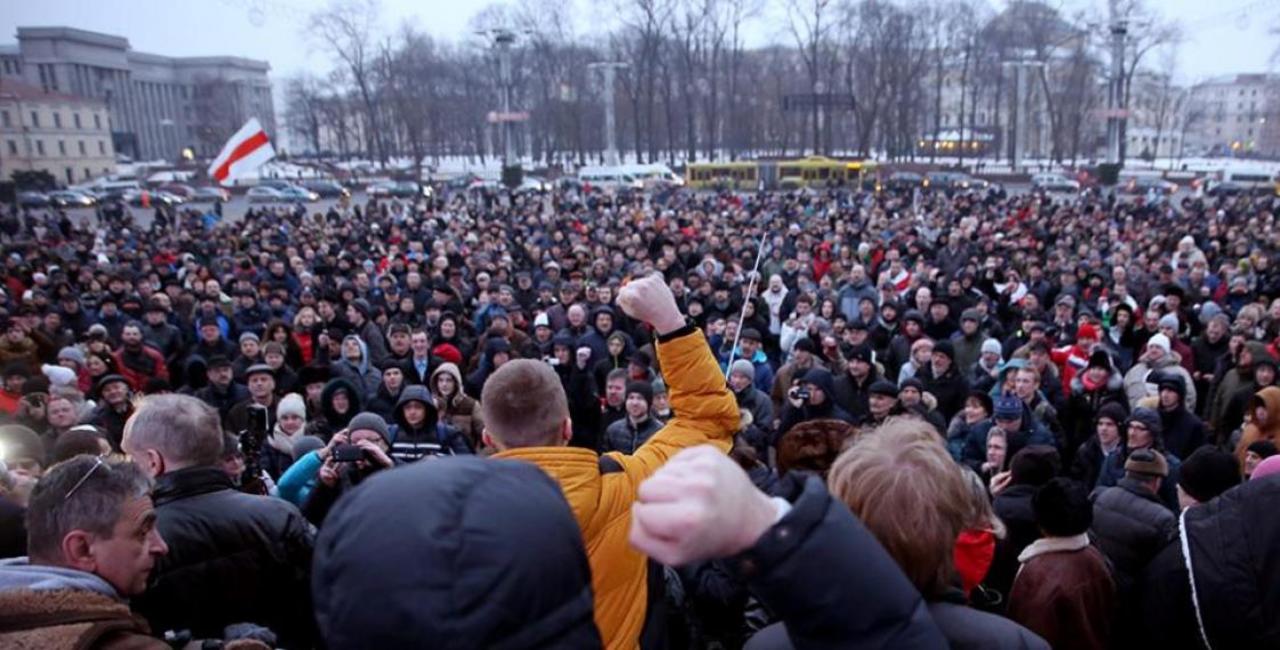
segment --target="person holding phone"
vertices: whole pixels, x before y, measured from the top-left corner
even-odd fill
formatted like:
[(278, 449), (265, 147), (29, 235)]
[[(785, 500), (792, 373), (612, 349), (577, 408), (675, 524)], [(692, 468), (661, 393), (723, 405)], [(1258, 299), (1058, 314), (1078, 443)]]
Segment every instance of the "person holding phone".
[(321, 526), (329, 511), (341, 496), (379, 471), (395, 467), (396, 463), (390, 454), (391, 440), (389, 425), (376, 413), (364, 412), (353, 417), (346, 432), (346, 443), (330, 444), (318, 475), (318, 482), (301, 508), (303, 515), (316, 526)]

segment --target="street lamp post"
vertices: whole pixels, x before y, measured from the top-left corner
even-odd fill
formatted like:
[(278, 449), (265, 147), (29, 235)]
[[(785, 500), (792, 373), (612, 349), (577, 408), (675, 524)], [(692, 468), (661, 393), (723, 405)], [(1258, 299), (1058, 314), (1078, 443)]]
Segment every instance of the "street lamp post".
[(596, 62), (588, 64), (588, 69), (602, 71), (604, 86), (606, 158), (606, 165), (615, 166), (620, 165), (620, 158), (617, 145), (616, 132), (615, 80), (617, 71), (628, 68), (629, 64), (625, 62)]

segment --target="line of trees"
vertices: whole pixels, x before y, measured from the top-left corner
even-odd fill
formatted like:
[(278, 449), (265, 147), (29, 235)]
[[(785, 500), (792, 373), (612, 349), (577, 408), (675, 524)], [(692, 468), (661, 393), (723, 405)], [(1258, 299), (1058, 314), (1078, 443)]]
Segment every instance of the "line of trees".
[[(960, 133), (958, 156), (966, 156), (965, 139), (981, 138), (997, 153), (1007, 146), (1007, 132), (1016, 112), (1025, 153), (1063, 160), (1092, 156), (1099, 144), (1096, 112), (1105, 102), (1106, 45), (1098, 16), (1065, 13), (1039, 0), (1015, 0), (997, 14), (983, 0), (782, 0), (786, 23), (773, 44), (749, 47), (745, 36), (765, 18), (765, 0), (616, 0), (616, 27), (577, 34), (572, 4), (554, 0), (526, 0), (516, 5), (487, 7), (472, 17), (473, 32), (500, 26), (518, 33), (512, 53), (514, 105), (531, 116), (517, 131), (520, 151), (541, 164), (586, 163), (600, 159), (604, 146), (603, 92), (615, 92), (619, 147), (641, 161), (701, 160), (819, 152), (909, 158), (921, 155), (921, 141), (942, 133)], [(318, 52), (330, 56), (334, 67), (328, 75), (304, 74), (285, 79), (286, 120), (295, 150), (385, 160), (398, 155), (429, 163), (440, 156), (473, 156), (482, 160), (501, 151), (500, 133), (485, 120), (501, 103), (495, 53), (484, 38), (468, 35), (444, 42), (407, 23), (392, 31), (380, 31), (377, 0), (335, 0), (312, 16), (306, 29)], [(1123, 0), (1122, 11), (1143, 26), (1125, 72), (1131, 80), (1148, 51), (1177, 41), (1177, 31), (1136, 0)], [(817, 94), (852, 97), (851, 105), (822, 109), (813, 101), (792, 112), (783, 98)], [(625, 61), (615, 89), (607, 89), (587, 64), (597, 61)], [(1038, 60), (1019, 94), (1014, 92), (1009, 61)]]

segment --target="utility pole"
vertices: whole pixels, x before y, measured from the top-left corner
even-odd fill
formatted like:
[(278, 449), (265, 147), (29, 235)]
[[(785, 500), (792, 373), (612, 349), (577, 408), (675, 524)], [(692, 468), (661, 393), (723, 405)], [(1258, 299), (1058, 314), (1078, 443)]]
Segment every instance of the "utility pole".
[(1045, 63), (1038, 61), (1025, 59), (1005, 60), (1002, 65), (1007, 69), (1012, 69), (1014, 73), (1013, 104), (1009, 128), (1009, 156), (1012, 171), (1016, 173), (1019, 169), (1023, 155), (1025, 127), (1028, 117), (1025, 113), (1026, 94), (1025, 71), (1031, 69), (1040, 69)]
[(500, 130), (503, 150), (502, 167), (502, 176), (504, 183), (513, 188), (521, 182), (520, 162), (516, 150), (514, 127), (513, 122), (526, 120), (528, 115), (513, 113), (511, 49), (517, 38), (516, 33), (510, 29), (499, 27), (476, 33), (489, 37), (498, 58), (501, 108), (499, 112), (491, 113), (489, 121), (500, 125)]
[(1109, 0), (1111, 60), (1108, 91), (1107, 136), (1107, 163), (1118, 166), (1122, 165), (1121, 154), (1121, 143), (1124, 127), (1124, 69), (1125, 45), (1128, 29), (1128, 21), (1119, 15), (1118, 0)]
[(625, 62), (596, 62), (588, 64), (588, 70), (598, 70), (603, 72), (605, 113), (605, 132), (606, 148), (605, 161), (607, 166), (618, 166), (620, 162), (616, 137), (616, 122), (615, 83), (617, 71), (628, 68), (629, 64)]

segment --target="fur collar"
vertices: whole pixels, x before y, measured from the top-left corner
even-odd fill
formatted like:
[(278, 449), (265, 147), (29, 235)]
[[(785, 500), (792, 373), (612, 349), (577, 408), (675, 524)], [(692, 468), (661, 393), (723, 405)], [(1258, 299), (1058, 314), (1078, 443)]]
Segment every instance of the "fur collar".
[(1051, 553), (1080, 551), (1089, 545), (1089, 540), (1087, 534), (1081, 534), (1069, 537), (1051, 537), (1038, 539), (1022, 551), (1017, 558), (1020, 563), (1025, 563), (1038, 556)]

